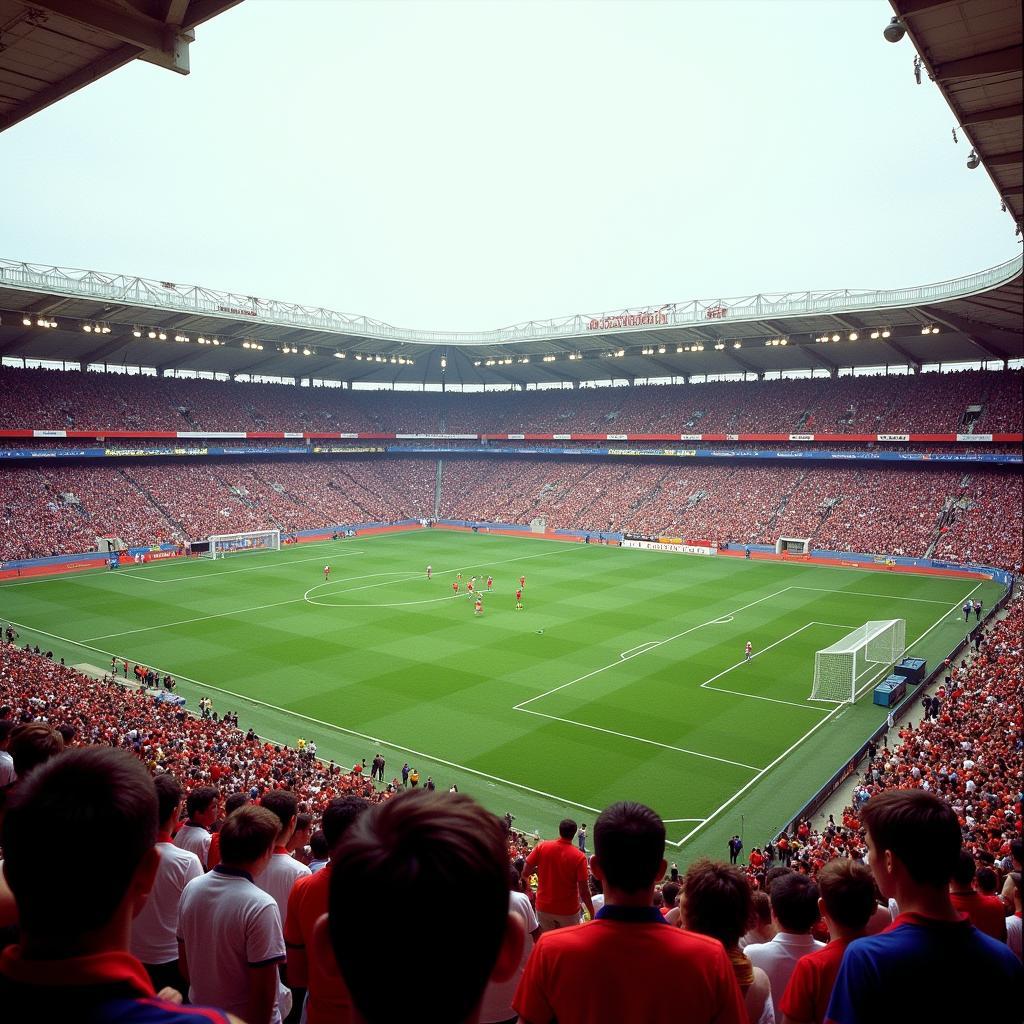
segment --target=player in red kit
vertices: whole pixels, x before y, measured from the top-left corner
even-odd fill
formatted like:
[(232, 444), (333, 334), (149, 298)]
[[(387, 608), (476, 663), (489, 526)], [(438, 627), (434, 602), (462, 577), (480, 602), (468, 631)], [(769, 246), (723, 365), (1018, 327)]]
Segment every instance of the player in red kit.
[(475, 603), (475, 615), (481, 615), (483, 610), (482, 598), (478, 596)]
[(748, 661), (752, 659), (753, 655), (751, 642), (747, 641), (745, 645), (745, 661)]
[(458, 581), (452, 582), (452, 588), (456, 596), (459, 591), (459, 585)]
[(525, 575), (524, 575), (519, 578), (519, 583), (520, 589), (526, 588), (525, 587)]
[(517, 610), (523, 610), (522, 597), (522, 593), (521, 589), (517, 589), (515, 594), (516, 600), (516, 606)]
[(327, 582), (329, 577), (330, 571), (330, 565), (325, 565), (323, 570), (325, 583)]
[(486, 587), (488, 591), (492, 590), (493, 584), (493, 578), (490, 576), (488, 576), (486, 582)]

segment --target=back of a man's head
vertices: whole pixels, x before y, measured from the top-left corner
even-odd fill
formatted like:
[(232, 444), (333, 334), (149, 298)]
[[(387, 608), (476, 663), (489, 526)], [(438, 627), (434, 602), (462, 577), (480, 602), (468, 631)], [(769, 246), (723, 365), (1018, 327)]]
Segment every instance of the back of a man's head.
[(28, 944), (71, 950), (81, 947), (81, 937), (106, 925), (124, 899), (145, 853), (156, 843), (158, 804), (152, 778), (138, 760), (126, 752), (103, 747), (88, 747), (67, 752), (38, 767), (12, 792), (3, 821), (4, 873), (17, 901), (21, 930)]
[(280, 830), (287, 828), (293, 819), (297, 816), (298, 806), (297, 796), (289, 790), (271, 790), (261, 798), (260, 805), (278, 817)]
[(63, 736), (55, 729), (44, 722), (31, 722), (16, 726), (11, 734), (8, 745), (8, 752), (13, 760), (15, 771), (19, 779), (23, 779), (30, 771), (44, 763), (64, 750)]
[(777, 879), (785, 876), (794, 873), (792, 868), (782, 865), (777, 865), (768, 869), (765, 875), (764, 886), (765, 893), (770, 893), (771, 887)]
[(153, 781), (158, 801), (158, 820), (161, 825), (167, 821), (177, 810), (183, 798), (183, 789), (175, 777), (168, 773), (166, 773), (155, 777)]
[(610, 887), (626, 893), (638, 893), (650, 887), (658, 876), (664, 854), (666, 834), (664, 824), (656, 812), (642, 804), (626, 801), (611, 805), (600, 814), (594, 825), (593, 837), (595, 854), (606, 889)]
[(994, 895), (998, 889), (998, 876), (993, 868), (987, 866), (978, 868), (975, 880), (977, 891), (984, 895)]
[(279, 818), (267, 809), (253, 805), (245, 805), (234, 812), (226, 819), (220, 831), (220, 846), (222, 862), (228, 866), (241, 866), (253, 864), (273, 848), (280, 829)]
[(1021, 865), (1024, 854), (1024, 840), (1018, 839), (1011, 840), (1010, 847), (1010, 852), (1012, 860), (1016, 862), (1017, 865)]
[(357, 818), (370, 806), (365, 798), (353, 795), (333, 798), (322, 814), (322, 829), (329, 851), (334, 848)]
[(193, 817), (197, 814), (208, 811), (211, 805), (219, 799), (219, 792), (215, 787), (204, 786), (191, 791), (186, 798), (186, 808), (189, 818)]
[(820, 916), (817, 903), (819, 893), (817, 885), (807, 876), (796, 872), (791, 872), (774, 880), (769, 897), (774, 915), (779, 924), (785, 931), (795, 933), (808, 933)]
[[(355, 1004), (368, 1024), (388, 1024), (395, 1021), (429, 1020), (433, 1024), (462, 1024), (477, 1006), (500, 952), (508, 920), (508, 861), (503, 824), (466, 795), (408, 791), (357, 816), (334, 851), (329, 906), (329, 933), (334, 952)], [(403, 964), (400, 980), (396, 979), (389, 958), (380, 956), (380, 949), (401, 948)], [(394, 892), (400, 891), (412, 913), (395, 915), (390, 910)]]
[(565, 818), (560, 821), (559, 826), (559, 836), (563, 839), (572, 839), (575, 835), (577, 831), (577, 824), (573, 819)]
[(824, 865), (818, 873), (817, 882), (821, 897), (830, 918), (843, 928), (859, 931), (864, 929), (876, 908), (874, 879), (869, 868), (848, 858), (835, 858)]
[(237, 792), (229, 795), (226, 799), (224, 805), (224, 816), (228, 817), (240, 808), (247, 805), (250, 801), (248, 794)]
[(901, 862), (915, 884), (941, 889), (947, 886), (956, 869), (962, 844), (960, 826), (953, 808), (942, 799), (924, 790), (887, 790), (874, 796), (864, 804), (861, 816), (874, 847), (873, 862), (883, 861), (887, 850)]
[(950, 881), (959, 889), (964, 890), (972, 888), (977, 872), (976, 862), (971, 852), (965, 849), (961, 849), (954, 867)]

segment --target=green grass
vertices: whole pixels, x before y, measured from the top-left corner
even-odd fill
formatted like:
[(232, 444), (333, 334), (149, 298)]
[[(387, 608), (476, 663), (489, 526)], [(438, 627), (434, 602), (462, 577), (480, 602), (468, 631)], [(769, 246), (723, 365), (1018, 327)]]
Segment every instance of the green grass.
[[(390, 779), (406, 760), (446, 789), (452, 782), (526, 829), (549, 834), (565, 813), (591, 823), (598, 809), (619, 798), (638, 799), (659, 810), (683, 861), (704, 853), (722, 854), (727, 837), (743, 825), (750, 846), (784, 823), (885, 717), (866, 694), (857, 704), (840, 708), (808, 702), (815, 652), (870, 619), (905, 618), (910, 649), (935, 664), (966, 632), (958, 609), (968, 592), (993, 605), (1000, 588), (987, 582), (725, 558), (708, 558), (435, 530), (400, 533), (212, 561), (181, 561), (6, 584), (0, 587), (0, 617), (71, 663), (107, 667), (112, 654), (171, 672), (193, 708), (203, 694), (266, 737), (292, 743), (301, 735), (316, 741), (321, 755), (346, 763), (384, 751)], [(457, 571), (496, 578), (480, 619), (465, 596), (452, 597), (451, 583)], [(525, 611), (515, 611), (513, 590), (520, 574), (526, 574)], [(743, 664), (743, 645), (749, 638), (758, 656)], [(323, 563), (332, 564), (330, 584), (322, 585)]]

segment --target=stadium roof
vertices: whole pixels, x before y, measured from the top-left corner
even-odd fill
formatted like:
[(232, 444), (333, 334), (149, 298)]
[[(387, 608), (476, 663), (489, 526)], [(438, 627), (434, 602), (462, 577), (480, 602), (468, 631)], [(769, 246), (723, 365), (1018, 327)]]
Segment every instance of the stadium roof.
[(225, 373), (386, 383), (528, 383), (815, 369), (1024, 358), (1024, 265), (1021, 256), (965, 278), (905, 289), (800, 292), (708, 299), (526, 323), (478, 333), (419, 331), (319, 308), (143, 278), (0, 261), (0, 356), (135, 365)]
[(195, 40), (193, 28), (241, 2), (237, 0), (5, 0), (0, 0), (0, 132), (137, 58), (185, 75), (189, 73), (189, 44)]
[(1022, 136), (1024, 132), (1024, 85), (1022, 81), (1022, 9), (1020, 0), (890, 0), (891, 6), (903, 22), (923, 62), (925, 73), (936, 83), (954, 113), (958, 126), (973, 146), (1006, 207), (1020, 226), (1024, 212), (1022, 189)]

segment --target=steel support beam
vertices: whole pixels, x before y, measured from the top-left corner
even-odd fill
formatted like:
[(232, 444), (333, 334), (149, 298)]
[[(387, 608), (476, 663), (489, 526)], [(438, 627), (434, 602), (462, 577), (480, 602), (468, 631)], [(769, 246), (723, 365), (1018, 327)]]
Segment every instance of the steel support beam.
[(1024, 116), (1024, 103), (1017, 103), (994, 108), (982, 109), (973, 113), (962, 115), (960, 122), (962, 127), (968, 127), (972, 125), (1016, 118)]
[(922, 365), (921, 361), (915, 357), (901, 345), (891, 339), (887, 339), (882, 341), (883, 346), (894, 352), (903, 359), (914, 369), (915, 373), (919, 373)]
[(1003, 74), (1019, 73), (1022, 64), (1019, 46), (1011, 46), (958, 59), (934, 66), (933, 70), (936, 80), (946, 82), (955, 80)]

